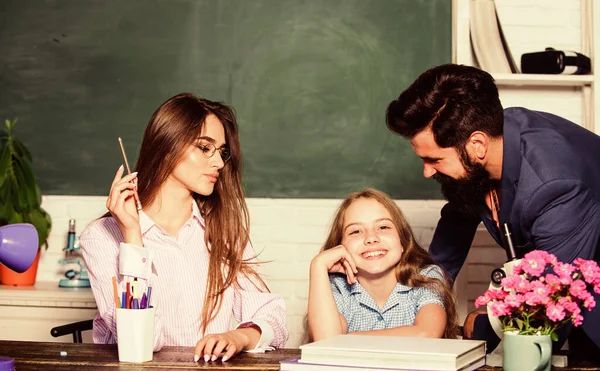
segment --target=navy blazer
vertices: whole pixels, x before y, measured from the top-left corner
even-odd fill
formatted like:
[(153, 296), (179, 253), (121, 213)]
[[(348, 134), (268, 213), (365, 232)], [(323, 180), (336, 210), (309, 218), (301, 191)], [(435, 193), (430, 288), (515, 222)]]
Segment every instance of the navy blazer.
[[(555, 255), (559, 261), (571, 262), (578, 257), (599, 261), (600, 248), (600, 136), (593, 133), (565, 119), (548, 113), (532, 111), (522, 108), (504, 109), (503, 158), (500, 198), (500, 223), (510, 223), (513, 231), (513, 241), (522, 254), (535, 249), (544, 250)], [(482, 221), (497, 243), (502, 246), (500, 234), (487, 207), (483, 208), (480, 218), (464, 216), (456, 212), (452, 205), (446, 204), (443, 209), (429, 250), (434, 260), (443, 266), (454, 280), (457, 276), (467, 256), (478, 225)], [(583, 328), (596, 344), (600, 347), (600, 295), (595, 295), (598, 307), (590, 313), (584, 310)]]

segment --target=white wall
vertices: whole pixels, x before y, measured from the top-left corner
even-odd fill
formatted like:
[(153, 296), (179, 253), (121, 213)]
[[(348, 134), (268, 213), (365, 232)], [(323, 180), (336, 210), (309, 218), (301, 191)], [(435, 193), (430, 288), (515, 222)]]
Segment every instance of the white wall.
[[(263, 266), (271, 289), (285, 298), (288, 308), (288, 325), (291, 334), (288, 346), (298, 346), (302, 330), (301, 321), (306, 309), (308, 286), (308, 267), (310, 260), (317, 252), (324, 238), (333, 213), (340, 200), (253, 199), (249, 199), (252, 239), (256, 249), (263, 252), (260, 258), (275, 261)], [(496, 0), (499, 14), (514, 56), (518, 60), (522, 52), (543, 50), (546, 46), (581, 51), (579, 27), (579, 0)], [(77, 219), (77, 231), (81, 232), (87, 223), (105, 212), (105, 197), (45, 196), (42, 205), (53, 217), (54, 226), (50, 238), (50, 247), (42, 257), (37, 280), (57, 282), (65, 268), (58, 265), (57, 261), (63, 257), (62, 249), (66, 244), (68, 218)], [(460, 315), (464, 318), (475, 297), (484, 291), (488, 284), (490, 271), (504, 261), (504, 251), (497, 247), (487, 232), (481, 230), (477, 235), (459, 285)], [(501, 95), (504, 106), (518, 105), (560, 114), (576, 122), (581, 122), (581, 101), (578, 91), (573, 88), (534, 89), (512, 88), (502, 90)], [(438, 219), (442, 201), (414, 200), (399, 200), (398, 203), (409, 219), (422, 245), (428, 246)]]

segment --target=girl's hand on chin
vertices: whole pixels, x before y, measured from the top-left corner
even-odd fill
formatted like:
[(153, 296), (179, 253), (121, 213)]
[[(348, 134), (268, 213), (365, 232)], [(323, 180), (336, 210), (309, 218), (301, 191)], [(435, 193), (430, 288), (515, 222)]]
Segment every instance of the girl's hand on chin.
[(331, 273), (344, 273), (347, 277), (348, 284), (352, 284), (356, 283), (356, 273), (358, 273), (354, 259), (348, 251), (342, 244), (335, 247), (324, 251), (323, 251), (314, 258), (311, 264), (311, 270), (314, 269), (320, 270), (325, 269)]

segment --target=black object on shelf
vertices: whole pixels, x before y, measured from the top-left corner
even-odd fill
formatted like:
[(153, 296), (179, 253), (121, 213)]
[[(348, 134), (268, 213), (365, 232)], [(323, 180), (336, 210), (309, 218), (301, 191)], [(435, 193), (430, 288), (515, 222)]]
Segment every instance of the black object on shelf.
[(588, 74), (591, 70), (591, 62), (590, 58), (580, 53), (569, 51), (556, 50), (553, 48), (546, 48), (545, 51), (540, 52), (526, 53), (521, 56), (521, 69), (522, 73), (539, 74)]

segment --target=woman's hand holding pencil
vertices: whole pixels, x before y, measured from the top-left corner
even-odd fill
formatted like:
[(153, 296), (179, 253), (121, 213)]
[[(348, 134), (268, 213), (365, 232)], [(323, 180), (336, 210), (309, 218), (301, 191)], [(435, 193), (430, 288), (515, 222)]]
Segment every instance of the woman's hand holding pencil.
[(134, 244), (139, 246), (143, 246), (143, 244), (139, 222), (139, 216), (134, 195), (136, 194), (136, 186), (132, 181), (136, 179), (138, 173), (134, 173), (123, 176), (124, 171), (124, 167), (120, 166), (113, 180), (106, 206), (119, 225), (124, 237), (124, 242)]
[[(132, 174), (130, 168), (125, 151), (122, 140), (119, 136), (118, 140), (121, 151), (123, 158), (125, 167), (128, 175)], [(137, 178), (134, 178), (131, 182), (133, 183), (135, 187), (133, 190), (133, 194), (136, 204), (137, 210), (140, 211), (142, 210), (142, 206), (139, 197), (137, 193)]]
[[(111, 188), (107, 202), (107, 207), (119, 225), (124, 238), (124, 242), (127, 243), (143, 246), (141, 231), (139, 224), (139, 212), (143, 209), (137, 191), (137, 172), (131, 173), (129, 165), (122, 140), (119, 136), (118, 140), (124, 163), (125, 169), (122, 164), (118, 170), (112, 183)], [(126, 167), (127, 175), (123, 176)]]

